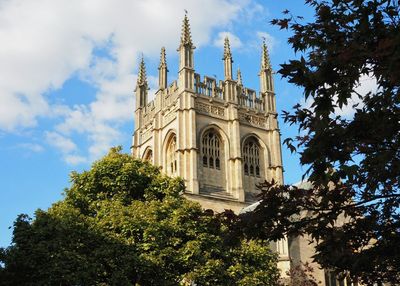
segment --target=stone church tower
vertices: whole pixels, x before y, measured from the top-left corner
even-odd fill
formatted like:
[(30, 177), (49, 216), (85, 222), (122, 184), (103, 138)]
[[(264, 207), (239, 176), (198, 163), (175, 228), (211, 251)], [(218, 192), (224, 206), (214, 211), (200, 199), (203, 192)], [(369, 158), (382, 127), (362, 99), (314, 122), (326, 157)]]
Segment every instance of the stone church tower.
[[(194, 52), (195, 48), (192, 42), (188, 17), (184, 16), (180, 44), (178, 48), (179, 58), (178, 80), (168, 84), (167, 77), (168, 72), (165, 49), (162, 47), (159, 68), (159, 85), (153, 101), (148, 101), (148, 87), (144, 59), (140, 63), (136, 89), (135, 129), (133, 136), (132, 153), (135, 158), (141, 158), (161, 167), (164, 172), (171, 176), (179, 176), (184, 179), (186, 186), (185, 197), (198, 202), (205, 208), (220, 212), (226, 209), (231, 209), (237, 213), (248, 211), (255, 208), (257, 190), (255, 186), (259, 182), (275, 180), (279, 183), (283, 183), (280, 136), (277, 118), (272, 70), (266, 45), (264, 41), (261, 48), (261, 61), (259, 73), (260, 82), (259, 93), (252, 89), (243, 86), (240, 69), (234, 79), (232, 68), (233, 59), (228, 38), (225, 39), (223, 57), (224, 79), (217, 82), (215, 78), (201, 75), (195, 72)], [(315, 271), (314, 276), (324, 285), (341, 285), (337, 279), (311, 261), (315, 245), (311, 245), (306, 237), (295, 237), (288, 240), (284, 239), (271, 243), (271, 248), (279, 254), (279, 266), (283, 277), (290, 268), (290, 257), (293, 265), (299, 265), (302, 261), (311, 263)]]
[[(153, 101), (148, 101), (148, 86), (144, 59), (140, 63), (136, 89), (135, 129), (133, 136), (132, 153), (135, 158), (141, 158), (161, 167), (167, 175), (183, 177), (186, 185), (186, 197), (199, 203), (205, 208), (220, 212), (227, 208), (238, 212), (254, 202), (257, 191), (255, 185), (259, 182), (274, 180), (283, 183), (280, 137), (278, 125), (271, 65), (265, 41), (262, 45), (260, 71), (260, 91), (258, 95), (255, 90), (243, 86), (240, 69), (234, 79), (232, 68), (233, 60), (228, 37), (225, 41), (223, 57), (224, 79), (217, 82), (215, 78), (195, 73), (194, 49), (188, 18), (184, 16), (180, 44), (178, 48), (179, 58), (178, 80), (168, 84), (167, 77), (168, 72), (165, 49), (162, 47), (159, 68), (159, 85)], [(279, 266), (284, 274), (290, 268), (287, 239), (272, 243), (272, 248), (278, 252), (280, 259)]]
[(132, 153), (134, 157), (151, 161), (155, 165), (161, 166), (162, 170), (169, 175), (182, 177), (185, 181), (188, 197), (199, 202), (206, 208), (222, 211), (226, 208), (238, 211), (253, 201), (257, 192), (255, 184), (265, 180), (283, 181), (279, 130), (278, 126), (271, 66), (266, 44), (262, 44), (261, 62), (259, 74), (260, 80), (260, 93), (243, 85), (239, 69), (235, 80), (233, 76), (232, 66), (233, 60), (228, 38), (225, 39), (223, 59), (224, 79), (217, 82), (214, 77), (198, 75), (195, 71), (194, 46), (192, 42), (189, 21), (185, 14), (179, 48), (179, 63), (178, 80), (168, 84), (167, 79), (168, 72), (165, 49), (162, 47), (159, 68), (159, 86), (153, 101), (148, 102), (148, 86), (144, 61), (140, 63), (136, 89), (135, 131), (133, 137)]

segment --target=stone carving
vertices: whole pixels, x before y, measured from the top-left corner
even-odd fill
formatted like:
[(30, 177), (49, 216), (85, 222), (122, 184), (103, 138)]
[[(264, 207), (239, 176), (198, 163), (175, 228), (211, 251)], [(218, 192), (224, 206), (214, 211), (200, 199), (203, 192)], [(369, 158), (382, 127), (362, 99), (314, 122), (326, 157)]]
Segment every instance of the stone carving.
[(211, 106), (211, 114), (212, 114), (216, 115), (220, 117), (224, 117), (224, 108), (215, 106)]
[(196, 102), (195, 105), (195, 109), (200, 113), (206, 114), (211, 116), (223, 118), (225, 115), (225, 111), (223, 107), (216, 106), (200, 102)]
[(177, 114), (174, 109), (173, 111), (172, 109), (172, 111), (165, 115), (164, 114), (163, 121), (163, 126), (167, 125), (168, 124), (176, 118)]
[(253, 115), (247, 114), (248, 113), (239, 112), (239, 120), (242, 122), (250, 124), (256, 126), (262, 127), (266, 127), (266, 125), (267, 121), (265, 117)]
[(146, 131), (142, 132), (141, 137), (141, 142), (143, 143), (147, 141), (152, 135), (152, 128), (147, 129)]
[(198, 102), (196, 102), (195, 105), (195, 109), (200, 112), (203, 113), (209, 114), (210, 112), (210, 105), (204, 103)]

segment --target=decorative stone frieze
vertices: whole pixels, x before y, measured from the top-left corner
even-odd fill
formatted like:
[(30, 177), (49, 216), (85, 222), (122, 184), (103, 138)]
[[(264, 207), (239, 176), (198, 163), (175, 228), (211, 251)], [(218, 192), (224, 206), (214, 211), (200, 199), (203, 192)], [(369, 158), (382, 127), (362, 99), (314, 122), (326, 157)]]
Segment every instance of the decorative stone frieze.
[(214, 106), (214, 105), (196, 101), (195, 104), (195, 108), (197, 112), (207, 115), (210, 115), (215, 117), (224, 118), (225, 114), (225, 109), (224, 107)]
[(239, 118), (240, 122), (248, 124), (259, 127), (267, 127), (267, 119), (265, 116), (261, 116), (253, 115), (243, 112), (239, 112)]

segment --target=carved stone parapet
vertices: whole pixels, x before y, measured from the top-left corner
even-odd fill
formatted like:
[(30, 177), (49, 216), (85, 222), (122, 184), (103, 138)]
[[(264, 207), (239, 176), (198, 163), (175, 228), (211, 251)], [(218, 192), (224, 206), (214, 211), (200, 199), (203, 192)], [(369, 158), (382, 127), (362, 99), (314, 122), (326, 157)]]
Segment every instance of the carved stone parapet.
[(266, 128), (267, 126), (267, 118), (264, 116), (253, 115), (248, 113), (243, 112), (239, 112), (239, 118), (240, 122), (249, 124), (255, 126)]
[(213, 105), (202, 102), (197, 101), (196, 103), (195, 101), (195, 108), (197, 112), (201, 113), (215, 117), (224, 118), (225, 116), (225, 108), (218, 106)]

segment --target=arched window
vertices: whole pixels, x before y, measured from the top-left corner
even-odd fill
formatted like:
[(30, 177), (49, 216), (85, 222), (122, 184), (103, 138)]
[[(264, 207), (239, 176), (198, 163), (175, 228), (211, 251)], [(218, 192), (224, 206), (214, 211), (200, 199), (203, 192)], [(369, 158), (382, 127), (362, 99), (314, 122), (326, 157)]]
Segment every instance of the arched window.
[(260, 162), (260, 148), (258, 143), (255, 138), (254, 139), (253, 137), (246, 140), (243, 149), (244, 170), (244, 174), (248, 176), (259, 177), (260, 177), (260, 169), (261, 171)]
[(176, 137), (174, 134), (173, 136), (169, 141), (166, 151), (166, 163), (167, 173), (170, 174), (175, 174), (177, 170), (177, 166), (176, 147)]
[(143, 157), (144, 162), (145, 161), (147, 161), (151, 162), (153, 157), (153, 153), (151, 149), (148, 149), (145, 153)]
[(221, 157), (220, 159), (221, 153), (221, 142), (219, 137), (215, 131), (215, 130), (210, 129), (212, 130), (209, 130), (203, 135), (202, 140), (202, 157), (203, 167), (205, 167), (220, 170), (221, 168)]

